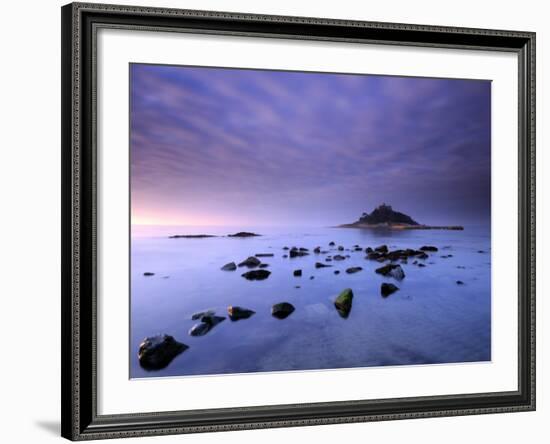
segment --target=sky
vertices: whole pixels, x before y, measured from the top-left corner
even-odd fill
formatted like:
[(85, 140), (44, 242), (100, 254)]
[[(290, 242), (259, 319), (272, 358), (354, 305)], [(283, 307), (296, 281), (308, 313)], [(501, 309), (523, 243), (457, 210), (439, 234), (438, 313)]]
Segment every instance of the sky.
[(132, 224), (259, 226), (327, 226), (352, 222), (384, 202), (425, 225), (485, 223), (490, 220), (491, 110), (491, 81), (469, 80), (212, 68), (158, 65), (132, 64), (130, 68), (130, 147)]

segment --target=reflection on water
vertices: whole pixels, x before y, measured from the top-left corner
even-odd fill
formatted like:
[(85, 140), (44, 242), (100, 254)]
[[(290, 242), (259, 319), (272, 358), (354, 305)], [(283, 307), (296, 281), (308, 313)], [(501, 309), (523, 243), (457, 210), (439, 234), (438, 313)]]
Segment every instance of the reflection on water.
[[(230, 238), (168, 239), (173, 234), (226, 234), (246, 229), (242, 227), (132, 227), (130, 377), (192, 375), (360, 367), (394, 365), (486, 361), (491, 359), (490, 227), (465, 227), (465, 231), (407, 230), (400, 231), (323, 228), (245, 228), (264, 235), (251, 238)], [(381, 265), (377, 262), (365, 260), (365, 252), (352, 251), (356, 243), (364, 248), (387, 244), (390, 249), (418, 248), (424, 245), (436, 245), (440, 250), (423, 261), (424, 269), (412, 264), (413, 260), (401, 265), (406, 275), (402, 282), (373, 272)], [(150, 372), (140, 367), (137, 356), (140, 341), (158, 333), (170, 335), (190, 347), (162, 370)], [(198, 311), (214, 310), (216, 315), (228, 317), (228, 306), (254, 310), (254, 315), (236, 322), (221, 322), (202, 336), (191, 336), (187, 333), (198, 322), (190, 317)], [(240, 275), (249, 269), (240, 267), (235, 271), (221, 271), (221, 267), (230, 262), (238, 263), (258, 253), (274, 253), (273, 257), (261, 257), (271, 274), (264, 280), (247, 280)], [(346, 287), (353, 290), (352, 308), (346, 317), (340, 316), (334, 304), (337, 297)], [(285, 320), (271, 316), (272, 305), (283, 302), (291, 303), (296, 308)], [(285, 246), (307, 247), (311, 254), (303, 257), (283, 258)], [(315, 268), (315, 263), (338, 253), (351, 256), (345, 260), (328, 262), (333, 267)], [(383, 299), (379, 291), (382, 282), (391, 282), (399, 287), (398, 291)], [(330, 252), (326, 255), (316, 255), (311, 251), (317, 246)], [(351, 274), (344, 272), (349, 267), (362, 267), (362, 271)], [(302, 269), (302, 276), (293, 276), (296, 269)], [(350, 251), (337, 251), (340, 244)]]

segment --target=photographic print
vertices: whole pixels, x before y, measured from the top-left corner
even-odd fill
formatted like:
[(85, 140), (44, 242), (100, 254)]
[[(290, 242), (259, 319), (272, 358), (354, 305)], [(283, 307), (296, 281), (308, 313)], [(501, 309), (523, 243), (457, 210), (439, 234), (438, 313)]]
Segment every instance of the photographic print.
[(357, 74), (139, 64), (130, 64), (130, 190), (131, 210), (130, 275), (130, 378), (138, 378), (482, 362), (491, 360), (491, 82), (487, 80), (428, 78)]

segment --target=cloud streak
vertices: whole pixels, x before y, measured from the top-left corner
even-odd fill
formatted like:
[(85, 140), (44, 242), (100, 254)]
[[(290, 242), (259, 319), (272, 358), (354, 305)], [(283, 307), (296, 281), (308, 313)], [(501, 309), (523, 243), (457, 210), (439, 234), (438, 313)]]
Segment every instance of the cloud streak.
[(348, 222), (383, 201), (426, 223), (465, 223), (488, 220), (490, 213), (490, 103), (491, 83), (486, 81), (395, 77), (168, 66), (133, 64), (131, 68), (131, 155), (132, 211), (135, 218), (181, 223), (250, 224), (305, 224), (324, 225)]

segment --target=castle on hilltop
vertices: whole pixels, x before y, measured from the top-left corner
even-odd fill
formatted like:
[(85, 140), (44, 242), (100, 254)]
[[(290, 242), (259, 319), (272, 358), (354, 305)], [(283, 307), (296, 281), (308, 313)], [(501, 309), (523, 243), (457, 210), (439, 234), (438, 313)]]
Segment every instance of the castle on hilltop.
[(409, 216), (403, 213), (399, 212), (393, 210), (391, 205), (387, 205), (386, 203), (382, 203), (369, 214), (365, 212), (356, 223), (373, 225), (382, 224), (391, 224), (420, 225)]

